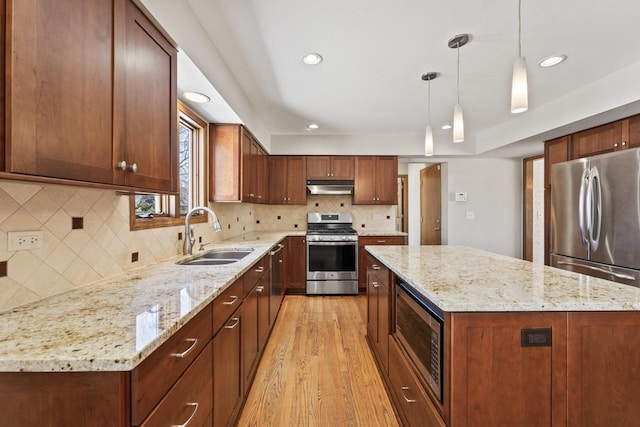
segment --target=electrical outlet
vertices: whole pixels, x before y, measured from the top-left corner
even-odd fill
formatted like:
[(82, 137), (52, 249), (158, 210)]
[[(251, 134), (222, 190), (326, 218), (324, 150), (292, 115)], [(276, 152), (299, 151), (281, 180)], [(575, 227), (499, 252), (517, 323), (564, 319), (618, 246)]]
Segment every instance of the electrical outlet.
[(373, 219), (376, 220), (380, 220), (382, 217), (382, 215), (380, 214), (373, 214)]
[(20, 232), (8, 232), (8, 251), (16, 251), (32, 249), (43, 248), (43, 240), (44, 240), (42, 231), (22, 231)]

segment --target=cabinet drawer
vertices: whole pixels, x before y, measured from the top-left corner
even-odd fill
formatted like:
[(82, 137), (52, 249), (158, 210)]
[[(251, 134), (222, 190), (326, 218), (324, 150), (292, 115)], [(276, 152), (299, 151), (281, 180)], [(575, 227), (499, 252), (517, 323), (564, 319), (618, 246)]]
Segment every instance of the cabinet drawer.
[(363, 246), (370, 245), (404, 245), (406, 237), (404, 236), (359, 236), (359, 245)]
[(400, 407), (400, 411), (404, 414), (409, 426), (440, 427), (444, 427), (445, 425), (436, 408), (413, 373), (411, 368), (403, 353), (396, 343), (394, 339), (389, 339), (389, 378), (392, 385), (392, 388)]
[(184, 374), (148, 417), (141, 426), (145, 427), (189, 425), (195, 427), (205, 426), (208, 420), (210, 427), (213, 398), (212, 393), (212, 346), (211, 341)]
[(246, 297), (250, 292), (263, 275), (271, 268), (269, 263), (270, 259), (268, 255), (265, 255), (244, 274), (244, 287), (243, 296)]
[(131, 379), (132, 425), (138, 425), (148, 415), (175, 382), (179, 378), (210, 340), (212, 335), (212, 319), (211, 306), (208, 306), (179, 330), (168, 340), (132, 371)]
[(235, 310), (241, 305), (243, 298), (243, 285), (244, 281), (243, 277), (236, 280), (236, 281), (213, 301), (213, 334), (215, 335)]

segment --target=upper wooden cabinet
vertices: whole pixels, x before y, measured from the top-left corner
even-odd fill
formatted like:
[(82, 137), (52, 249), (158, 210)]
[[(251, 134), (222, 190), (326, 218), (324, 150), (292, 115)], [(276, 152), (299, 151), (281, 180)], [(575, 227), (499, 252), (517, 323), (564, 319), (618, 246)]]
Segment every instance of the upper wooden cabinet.
[(237, 124), (225, 124), (217, 125), (211, 124), (209, 128), (210, 146), (210, 164), (212, 168), (209, 188), (211, 201), (220, 202), (231, 202), (268, 203), (268, 170), (267, 153), (244, 126)]
[[(575, 159), (593, 155), (600, 154), (626, 148), (629, 140), (623, 137), (623, 120), (601, 126), (573, 134), (572, 138), (573, 152), (572, 157)], [(628, 123), (627, 121), (626, 131), (628, 134)]]
[(271, 204), (306, 204), (306, 166), (307, 164), (305, 156), (269, 156), (269, 191)]
[(386, 205), (392, 205), (397, 204), (397, 156), (355, 156), (355, 178), (354, 185), (353, 204)]
[(312, 180), (354, 180), (354, 156), (307, 156), (307, 179)]
[(16, 180), (23, 175), (64, 179), (161, 192), (177, 192), (177, 87), (176, 83), (177, 51), (130, 0), (116, 0), (100, 2), (67, 2), (62, 4), (43, 0), (7, 2), (6, 48), (7, 70), (5, 137), (5, 171), (16, 174)]

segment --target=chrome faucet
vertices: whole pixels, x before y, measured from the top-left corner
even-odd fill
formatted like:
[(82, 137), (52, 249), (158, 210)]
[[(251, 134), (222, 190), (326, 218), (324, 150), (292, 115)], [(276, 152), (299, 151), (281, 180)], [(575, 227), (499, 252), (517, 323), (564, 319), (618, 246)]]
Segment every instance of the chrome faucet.
[(185, 218), (185, 233), (183, 249), (183, 255), (191, 255), (195, 239), (193, 231), (193, 228), (190, 224), (190, 219), (192, 215), (195, 211), (203, 210), (209, 213), (211, 217), (212, 223), (212, 227), (215, 232), (220, 232), (221, 228), (220, 224), (216, 215), (210, 208), (202, 206), (191, 208), (187, 214)]

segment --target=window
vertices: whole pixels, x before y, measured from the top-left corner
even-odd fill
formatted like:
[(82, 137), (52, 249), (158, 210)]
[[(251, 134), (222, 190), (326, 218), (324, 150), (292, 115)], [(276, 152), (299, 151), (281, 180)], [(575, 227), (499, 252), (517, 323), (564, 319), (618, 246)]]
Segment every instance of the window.
[[(205, 152), (207, 124), (186, 106), (179, 102), (178, 107), (179, 116), (178, 129), (178, 166), (179, 196), (168, 195), (148, 194), (131, 196), (130, 203), (131, 230), (179, 225), (183, 223), (183, 218), (191, 207), (206, 204), (205, 178), (206, 158)], [(201, 218), (194, 218), (193, 222), (206, 221), (206, 214)]]

